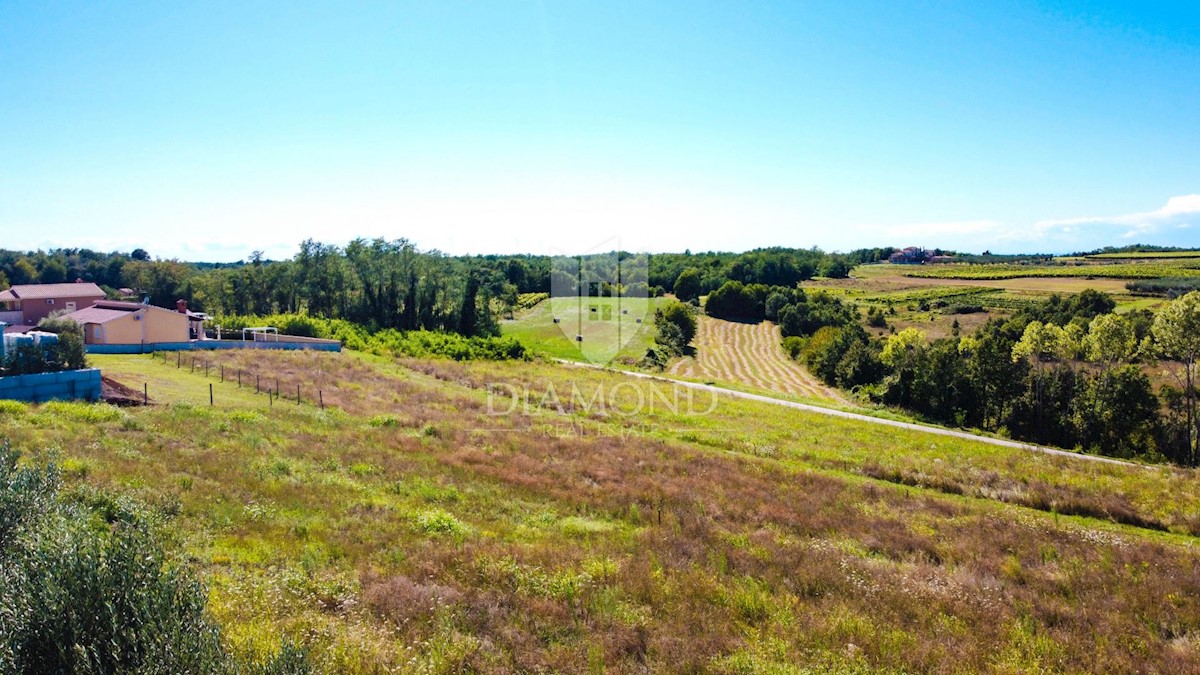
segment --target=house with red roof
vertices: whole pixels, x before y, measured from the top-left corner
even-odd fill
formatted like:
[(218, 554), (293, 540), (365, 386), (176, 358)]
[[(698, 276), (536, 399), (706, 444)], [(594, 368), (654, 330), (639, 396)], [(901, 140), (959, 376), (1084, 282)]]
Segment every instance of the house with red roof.
[(94, 283), (79, 281), (73, 283), (15, 285), (0, 293), (0, 322), (29, 327), (36, 326), (40, 321), (56, 311), (72, 312), (90, 306), (106, 297), (105, 292)]

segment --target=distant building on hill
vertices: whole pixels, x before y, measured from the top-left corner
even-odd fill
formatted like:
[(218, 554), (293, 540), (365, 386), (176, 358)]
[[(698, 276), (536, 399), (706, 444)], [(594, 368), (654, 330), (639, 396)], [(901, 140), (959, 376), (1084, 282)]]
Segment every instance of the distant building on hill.
[(907, 247), (894, 253), (889, 256), (889, 262), (895, 264), (923, 264), (929, 259), (933, 257), (933, 252), (919, 247)]

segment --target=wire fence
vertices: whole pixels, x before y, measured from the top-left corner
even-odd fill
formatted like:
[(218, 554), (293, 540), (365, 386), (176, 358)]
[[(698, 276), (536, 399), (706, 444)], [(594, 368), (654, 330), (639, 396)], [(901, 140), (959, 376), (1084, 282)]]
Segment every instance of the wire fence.
[[(288, 383), (285, 390), (277, 375), (243, 368), (227, 368), (225, 364), (215, 363), (193, 353), (186, 354), (182, 351), (169, 352), (152, 352), (150, 358), (161, 359), (167, 366), (172, 364), (178, 369), (188, 369), (190, 373), (202, 373), (205, 378), (215, 379), (222, 384), (236, 384), (238, 389), (248, 389), (253, 386), (255, 395), (267, 395), (269, 406), (273, 407), (276, 402), (284, 402), (299, 405), (308, 404), (324, 410), (325, 404), (322, 388), (309, 382), (307, 386), (300, 382)], [(209, 405), (214, 407), (217, 396), (213, 383), (208, 384)], [(143, 382), (142, 403), (147, 406), (150, 401), (148, 383)]]

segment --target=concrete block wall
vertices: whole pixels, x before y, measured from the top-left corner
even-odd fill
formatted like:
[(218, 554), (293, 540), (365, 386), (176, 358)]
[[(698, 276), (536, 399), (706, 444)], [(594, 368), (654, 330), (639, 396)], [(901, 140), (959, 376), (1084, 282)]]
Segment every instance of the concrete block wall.
[(30, 402), (43, 402), (53, 400), (76, 400), (99, 401), (101, 397), (101, 371), (97, 369), (86, 369), (82, 370), (0, 377), (0, 399), (9, 399)]

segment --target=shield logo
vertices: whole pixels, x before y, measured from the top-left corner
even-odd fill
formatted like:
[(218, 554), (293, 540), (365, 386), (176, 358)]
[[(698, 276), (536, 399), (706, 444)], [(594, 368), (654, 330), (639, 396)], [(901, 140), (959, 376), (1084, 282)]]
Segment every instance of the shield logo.
[[(573, 256), (559, 255), (552, 258), (550, 302), (554, 321), (566, 338), (574, 344), (580, 355), (589, 362), (602, 365), (611, 363), (629, 342), (643, 330), (649, 330), (648, 257), (644, 254), (634, 254), (620, 251), (613, 240), (588, 253)], [(600, 253), (610, 242), (614, 249)]]

